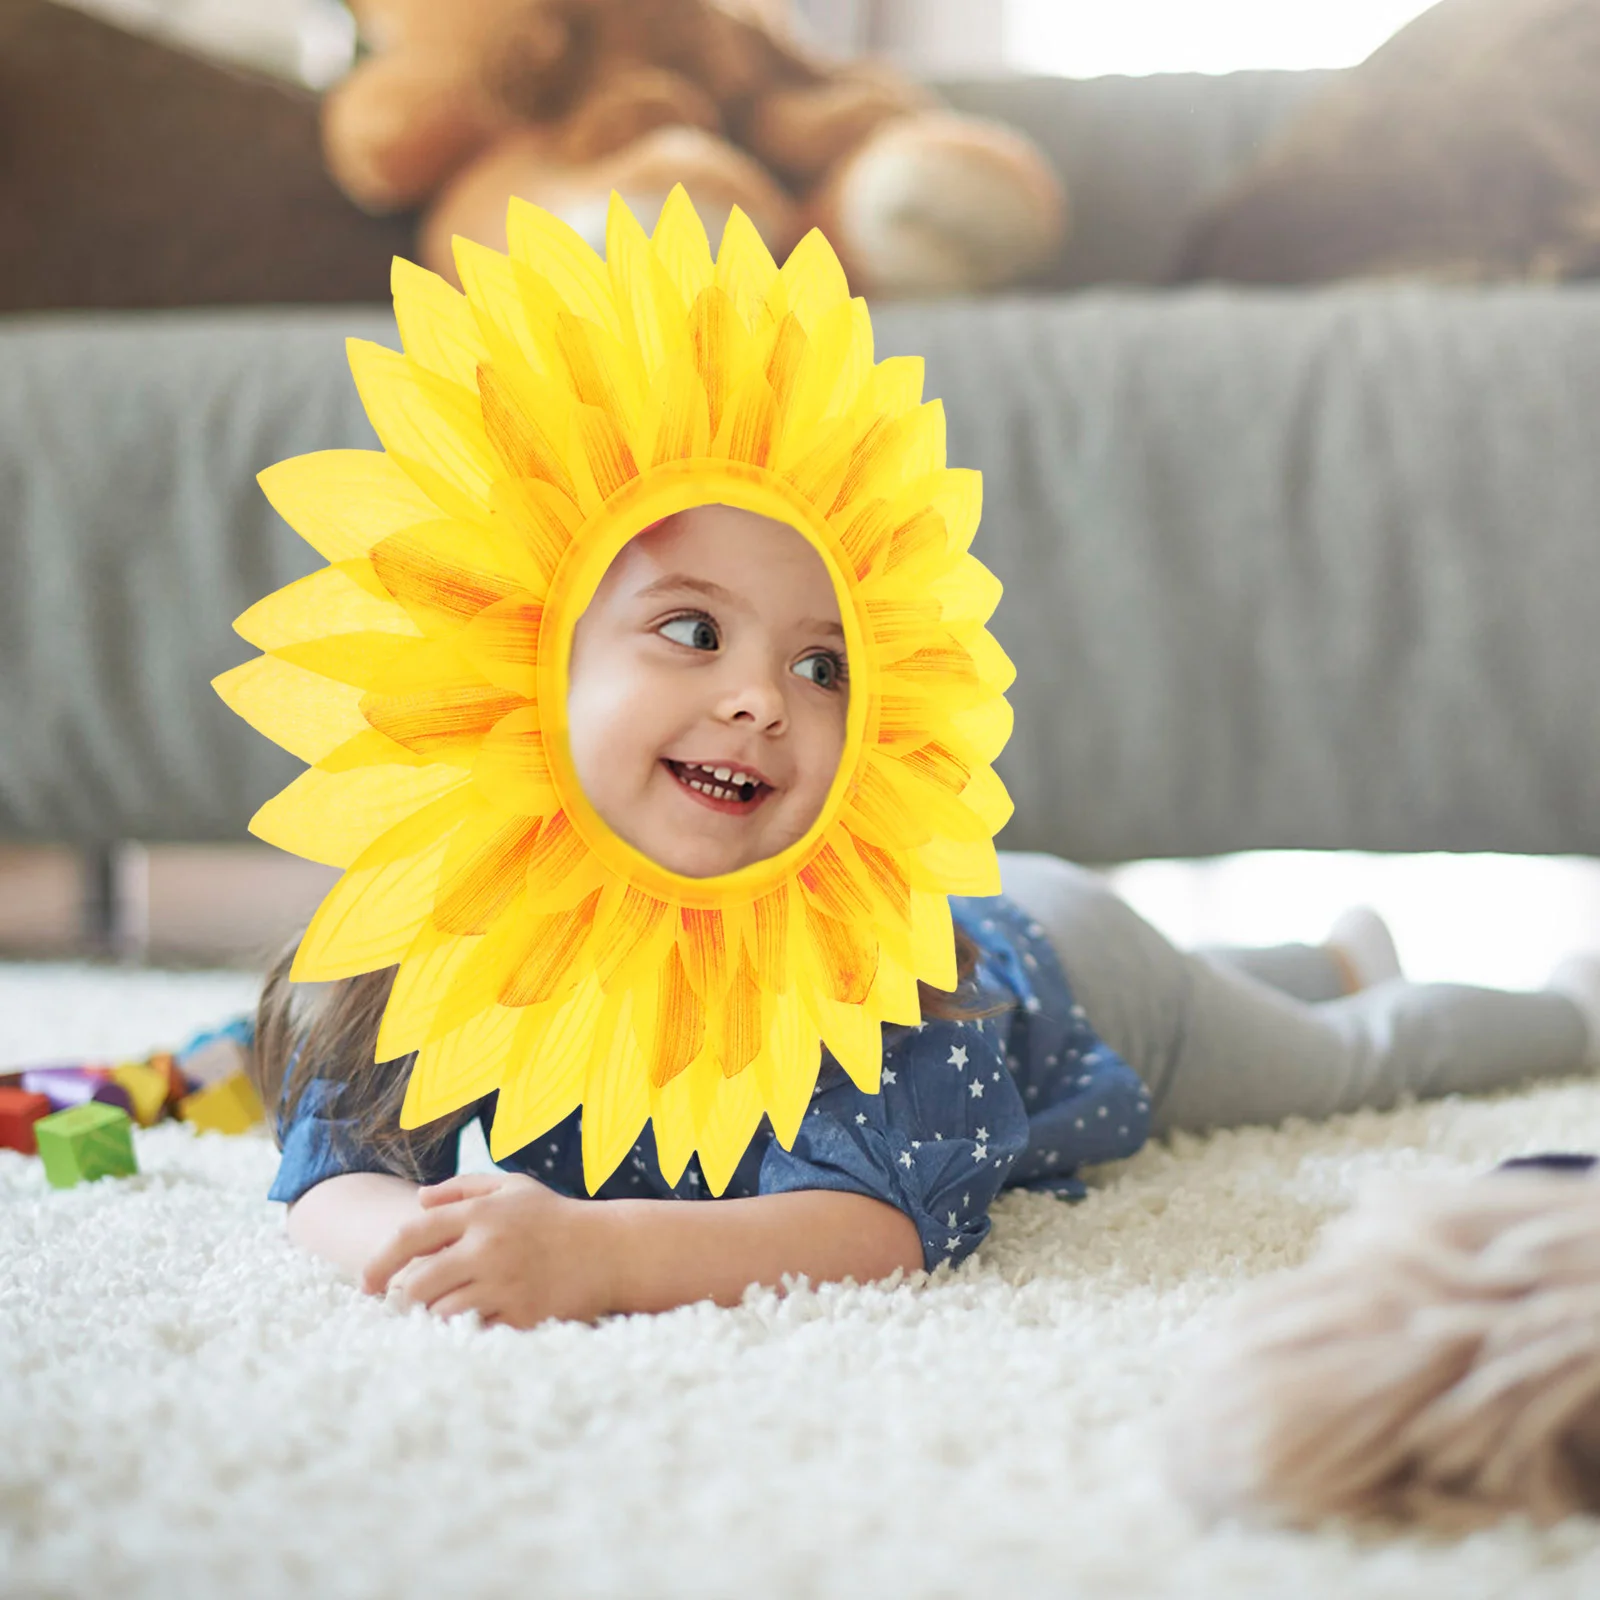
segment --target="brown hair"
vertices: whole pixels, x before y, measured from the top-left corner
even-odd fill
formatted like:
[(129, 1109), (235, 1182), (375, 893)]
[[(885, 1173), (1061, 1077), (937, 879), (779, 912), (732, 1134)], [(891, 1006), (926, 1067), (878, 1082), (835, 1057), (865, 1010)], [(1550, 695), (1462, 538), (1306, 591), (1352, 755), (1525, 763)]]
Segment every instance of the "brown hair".
[[(430, 1156), (471, 1117), (465, 1110), (417, 1129), (400, 1129), (399, 1116), (414, 1055), (380, 1063), (374, 1061), (380, 1025), (397, 969), (391, 968), (325, 984), (292, 984), (288, 978), (299, 939), (287, 945), (270, 966), (258, 1004), (250, 1073), (266, 1107), (278, 1109), (272, 1123), (276, 1135), (291, 1122), (308, 1085), (317, 1078), (336, 1079), (342, 1086), (338, 1110), (340, 1119), (351, 1123), (353, 1139), (396, 1175), (421, 1182)], [(923, 1017), (935, 1020), (963, 1020), (994, 1015), (1005, 1009), (1005, 1004), (983, 1004), (972, 983), (978, 952), (971, 938), (958, 926), (955, 935), (958, 983), (948, 993), (918, 983)]]

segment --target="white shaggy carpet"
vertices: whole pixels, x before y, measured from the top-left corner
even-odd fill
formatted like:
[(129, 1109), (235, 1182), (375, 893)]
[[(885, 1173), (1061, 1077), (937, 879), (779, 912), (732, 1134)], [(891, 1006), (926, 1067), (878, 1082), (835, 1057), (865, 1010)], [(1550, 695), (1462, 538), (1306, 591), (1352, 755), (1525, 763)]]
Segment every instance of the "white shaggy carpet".
[[(1219, 1596), (1561, 1600), (1600, 1593), (1600, 1523), (1577, 1520), (1547, 1534), (1512, 1524), (1458, 1543), (1200, 1528), (1162, 1486), (1162, 1416), (1184, 1370), (1184, 1338), (1245, 1279), (1296, 1260), (1365, 1175), (1381, 1169), (1476, 1170), (1517, 1151), (1600, 1146), (1600, 1088), (1568, 1083), (1491, 1101), (1450, 1102), (1151, 1149), (1101, 1179), (1083, 1206), (1020, 1194), (1001, 1201), (991, 1243), (961, 1272), (897, 1286), (751, 1295), (744, 1306), (516, 1333), (398, 1313), (363, 1297), (287, 1246), (280, 1210), (263, 1199), (276, 1159), (264, 1138), (197, 1137), (173, 1124), (139, 1135), (141, 1176), (52, 1193), (32, 1160), (0, 1151), (0, 1593), (11, 1596), (629, 1597)], [(219, 1018), (249, 998), (247, 978), (0, 967), (0, 1064), (51, 1055), (145, 1049)]]

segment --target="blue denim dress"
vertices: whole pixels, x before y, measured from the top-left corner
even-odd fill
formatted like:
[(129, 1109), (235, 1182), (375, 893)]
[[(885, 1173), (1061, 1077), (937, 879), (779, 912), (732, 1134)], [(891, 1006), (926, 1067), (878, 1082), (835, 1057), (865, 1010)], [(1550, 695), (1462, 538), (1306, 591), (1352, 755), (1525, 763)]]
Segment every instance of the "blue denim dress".
[[(966, 1258), (987, 1236), (991, 1201), (1006, 1186), (1027, 1186), (1077, 1200), (1086, 1193), (1077, 1169), (1132, 1155), (1148, 1138), (1151, 1099), (1140, 1079), (1093, 1031), (1039, 925), (1002, 897), (951, 900), (953, 918), (979, 947), (979, 964), (959, 995), (966, 1008), (1004, 1007), (989, 1017), (886, 1028), (881, 1093), (864, 1095), (826, 1053), (812, 1101), (791, 1148), (783, 1149), (764, 1120), (724, 1193), (731, 1198), (812, 1189), (858, 1192), (897, 1207), (916, 1223), (928, 1269)], [(325, 1178), (350, 1172), (386, 1170), (339, 1116), (340, 1082), (315, 1078), (304, 1091), (293, 1119), (279, 1124), (282, 1161), (269, 1198), (290, 1203)], [(580, 1110), (497, 1165), (527, 1175), (566, 1195), (583, 1196)], [(594, 1198), (711, 1199), (695, 1158), (674, 1187), (661, 1175), (650, 1126)], [(438, 1183), (456, 1173), (456, 1139), (442, 1143), (422, 1179)], [(495, 1103), (492, 1095), (473, 1109), (487, 1127)]]

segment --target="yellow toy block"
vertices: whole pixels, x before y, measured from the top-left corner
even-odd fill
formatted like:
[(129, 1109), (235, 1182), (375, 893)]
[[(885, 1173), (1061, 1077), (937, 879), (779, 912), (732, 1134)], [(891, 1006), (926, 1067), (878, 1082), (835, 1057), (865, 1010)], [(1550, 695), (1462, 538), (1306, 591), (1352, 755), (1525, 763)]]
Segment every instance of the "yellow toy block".
[(112, 1066), (109, 1077), (129, 1094), (135, 1119), (141, 1127), (148, 1127), (161, 1119), (168, 1099), (170, 1085), (168, 1075), (164, 1070), (144, 1062), (127, 1062)]
[(243, 1133), (265, 1118), (265, 1110), (254, 1087), (244, 1073), (235, 1073), (218, 1082), (183, 1098), (178, 1105), (178, 1115), (198, 1128), (232, 1134)]

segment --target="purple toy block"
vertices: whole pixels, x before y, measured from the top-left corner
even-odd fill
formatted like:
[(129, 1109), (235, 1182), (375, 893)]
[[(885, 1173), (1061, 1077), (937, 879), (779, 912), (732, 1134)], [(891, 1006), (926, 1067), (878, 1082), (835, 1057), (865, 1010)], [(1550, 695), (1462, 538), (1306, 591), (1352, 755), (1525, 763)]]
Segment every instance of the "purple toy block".
[(93, 1069), (61, 1065), (35, 1068), (23, 1072), (21, 1086), (26, 1092), (45, 1095), (55, 1112), (91, 1102), (106, 1103), (132, 1115), (132, 1101), (126, 1089)]

